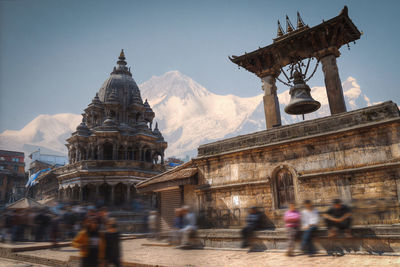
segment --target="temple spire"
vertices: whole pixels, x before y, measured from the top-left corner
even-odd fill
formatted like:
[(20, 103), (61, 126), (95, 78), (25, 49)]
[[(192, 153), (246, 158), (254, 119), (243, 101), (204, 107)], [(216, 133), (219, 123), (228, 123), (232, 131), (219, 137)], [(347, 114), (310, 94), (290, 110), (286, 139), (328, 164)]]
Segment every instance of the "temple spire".
[(301, 28), (305, 26), (304, 22), (301, 17), (299, 12), (297, 12), (297, 29)]
[(122, 48), (120, 55), (118, 59), (119, 59), (117, 62), (118, 65), (125, 65), (123, 66), (127, 65), (127, 62), (124, 60), (126, 59), (125, 56), (124, 51)]
[(286, 15), (286, 29), (287, 27), (286, 32), (288, 33), (292, 32), (294, 29), (294, 28), (291, 22), (290, 21), (289, 17)]
[(279, 20), (278, 19), (278, 24), (277, 37), (280, 37), (284, 35), (284, 32)]

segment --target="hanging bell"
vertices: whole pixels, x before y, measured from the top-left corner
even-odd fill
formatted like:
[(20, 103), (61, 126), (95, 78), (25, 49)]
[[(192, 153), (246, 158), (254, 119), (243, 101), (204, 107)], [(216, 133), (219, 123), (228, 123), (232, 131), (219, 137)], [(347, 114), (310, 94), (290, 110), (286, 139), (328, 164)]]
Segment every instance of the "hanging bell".
[(310, 93), (311, 89), (305, 82), (301, 73), (296, 70), (293, 75), (294, 81), (293, 80), (294, 85), (290, 89), (289, 93), (291, 97), (289, 104), (284, 108), (285, 112), (292, 115), (298, 115), (310, 113), (315, 111), (319, 109), (321, 105), (320, 103), (312, 98)]

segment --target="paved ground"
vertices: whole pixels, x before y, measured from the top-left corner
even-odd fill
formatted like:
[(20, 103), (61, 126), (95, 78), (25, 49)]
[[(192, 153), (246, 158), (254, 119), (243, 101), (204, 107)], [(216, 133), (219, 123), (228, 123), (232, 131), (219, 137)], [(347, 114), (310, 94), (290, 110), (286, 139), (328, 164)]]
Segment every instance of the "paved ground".
[[(124, 240), (122, 244), (123, 256), (123, 261), (148, 264), (156, 264), (164, 266), (209, 267), (207, 266), (254, 267), (261, 266), (266, 267), (271, 266), (337, 266), (341, 267), (352, 266), (400, 266), (400, 257), (394, 256), (347, 255), (340, 257), (335, 257), (324, 255), (318, 255), (312, 258), (305, 256), (297, 256), (289, 258), (282, 253), (274, 252), (255, 252), (249, 253), (245, 251), (209, 250), (210, 249), (196, 250), (180, 250), (173, 247), (147, 246), (142, 245), (150, 242), (144, 239)], [(34, 256), (67, 261), (71, 255), (78, 255), (78, 251), (70, 247), (65, 247), (58, 250), (52, 250), (48, 249), (24, 252), (19, 253)]]
[(19, 261), (13, 260), (8, 259), (0, 258), (0, 267), (44, 267), (44, 265), (40, 265), (36, 264), (27, 263)]

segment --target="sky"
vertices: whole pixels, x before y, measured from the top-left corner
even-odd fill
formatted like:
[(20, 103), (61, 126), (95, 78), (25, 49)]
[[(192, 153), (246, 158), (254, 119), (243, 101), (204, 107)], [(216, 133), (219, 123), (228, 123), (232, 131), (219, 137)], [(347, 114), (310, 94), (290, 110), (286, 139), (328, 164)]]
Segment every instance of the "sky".
[[(339, 14), (344, 5), (348, 5), (350, 18), (364, 35), (349, 49), (342, 47), (338, 65), (342, 81), (351, 76), (357, 79), (364, 93), (374, 102), (390, 100), (400, 104), (399, 81), (399, 70), (400, 54), (398, 49), (400, 41), (398, 12), (400, 8), (400, 1), (381, 0), (329, 1), (316, 0), (290, 1), (207, 1), (185, 1), (85, 0), (0, 0), (0, 133), (6, 129), (18, 130), (40, 114), (73, 113), (82, 113), (111, 71), (122, 47), (124, 48), (127, 61), (138, 84), (146, 81), (154, 75), (161, 75), (168, 71), (177, 70), (190, 77), (214, 93), (225, 95), (234, 94), (245, 98), (262, 94), (260, 79), (229, 61), (228, 56), (242, 54), (270, 44), (276, 35), (277, 19), (284, 23), (286, 13), (295, 25), (297, 10), (301, 13), (304, 22), (312, 27)], [(311, 86), (324, 86), (322, 71), (318, 70), (315, 76), (307, 83)], [(278, 92), (288, 89), (284, 85), (278, 84)]]

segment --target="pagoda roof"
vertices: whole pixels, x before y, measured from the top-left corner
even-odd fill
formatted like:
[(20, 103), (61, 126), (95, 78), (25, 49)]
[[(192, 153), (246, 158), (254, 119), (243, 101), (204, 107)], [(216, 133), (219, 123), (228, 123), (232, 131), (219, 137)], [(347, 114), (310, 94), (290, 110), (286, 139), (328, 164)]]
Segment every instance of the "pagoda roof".
[(278, 76), (281, 68), (287, 65), (307, 58), (314, 57), (319, 58), (321, 51), (329, 49), (333, 47), (338, 49), (344, 45), (359, 39), (361, 34), (348, 15), (348, 10), (346, 5), (337, 17), (335, 17), (311, 28), (305, 25), (279, 37), (274, 39), (272, 44), (243, 55), (229, 57), (231, 61), (239, 66), (244, 68), (260, 77), (264, 77), (268, 75)]

